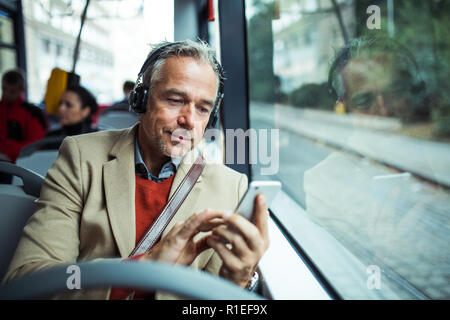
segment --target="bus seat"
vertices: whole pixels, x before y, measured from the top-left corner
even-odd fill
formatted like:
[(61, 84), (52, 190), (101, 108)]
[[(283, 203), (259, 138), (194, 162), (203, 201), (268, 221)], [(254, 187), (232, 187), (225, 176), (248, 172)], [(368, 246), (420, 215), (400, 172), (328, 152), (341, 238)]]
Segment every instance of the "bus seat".
[[(17, 159), (16, 164), (21, 167), (31, 170), (36, 173), (45, 177), (48, 170), (56, 159), (58, 155), (58, 151), (59, 147), (63, 140), (64, 140), (65, 136), (56, 136), (54, 137), (47, 137), (38, 141), (32, 143), (23, 147)], [(12, 184), (18, 185), (18, 177), (13, 177)]]
[(100, 130), (121, 129), (127, 128), (133, 126), (139, 119), (138, 115), (130, 112), (116, 111), (112, 111), (110, 112), (105, 112), (100, 115), (98, 122), (98, 127)]
[(24, 226), (35, 210), (34, 200), (39, 196), (41, 187), (44, 180), (43, 177), (31, 171), (10, 163), (0, 162), (0, 172), (9, 174), (20, 177), (23, 182), (23, 186), (7, 184), (0, 184), (0, 201), (2, 208), (0, 215), (0, 280), (4, 276), (18, 244)]
[[(17, 159), (16, 164), (24, 168), (31, 170), (40, 175), (45, 176), (47, 172), (53, 164), (56, 159), (58, 155), (58, 150), (45, 150), (43, 151), (38, 151), (28, 156), (22, 157)], [(13, 184), (17, 184), (17, 177), (13, 177)]]
[(229, 281), (206, 272), (202, 272), (186, 266), (165, 263), (157, 261), (139, 262), (134, 261), (122, 262), (115, 259), (104, 259), (95, 261), (91, 261), (68, 265), (61, 265), (25, 275), (24, 277), (14, 280), (0, 287), (0, 299), (18, 300), (29, 299), (38, 299), (58, 293), (64, 294), (73, 292), (68, 287), (68, 273), (74, 273), (78, 271), (82, 278), (82, 289), (104, 288), (108, 286), (137, 289), (147, 291), (159, 290), (192, 299), (217, 300), (264, 300), (264, 298), (252, 292), (243, 289)]
[[(42, 184), (44, 180), (43, 176), (36, 173), (31, 170), (22, 167), (16, 164), (11, 163), (7, 162), (0, 162), (0, 173), (12, 175), (21, 179), (23, 183), (22, 189), (24, 193), (35, 198), (39, 197)], [(8, 185), (0, 185), (0, 186), (5, 187), (1, 190), (7, 190)]]
[(21, 158), (29, 156), (38, 151), (47, 150), (58, 150), (60, 145), (66, 136), (56, 136), (52, 137), (46, 137), (40, 140), (34, 142), (23, 147), (20, 152), (18, 158)]

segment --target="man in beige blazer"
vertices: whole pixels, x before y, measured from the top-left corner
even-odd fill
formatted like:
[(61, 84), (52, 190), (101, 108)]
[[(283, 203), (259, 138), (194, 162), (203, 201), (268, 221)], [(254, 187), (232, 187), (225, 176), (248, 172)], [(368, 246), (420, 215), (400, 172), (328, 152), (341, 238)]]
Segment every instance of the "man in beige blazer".
[[(161, 56), (148, 66), (142, 76), (141, 86), (150, 89), (145, 111), (141, 114), (139, 123), (134, 127), (124, 130), (99, 132), (66, 138), (61, 146), (57, 160), (48, 172), (37, 203), (37, 210), (27, 223), (15, 254), (5, 278), (6, 282), (31, 272), (61, 264), (67, 264), (96, 259), (116, 257), (127, 258), (134, 248), (136, 239), (135, 202), (135, 153), (137, 148), (150, 175), (158, 177), (164, 165), (182, 159), (176, 170), (169, 197), (173, 194), (187, 172), (196, 156), (218, 93), (219, 75), (211, 49), (205, 44), (186, 41), (158, 46)], [(221, 164), (207, 163), (194, 187), (164, 232), (160, 241), (146, 254), (140, 258), (187, 265), (219, 275), (243, 287), (247, 286), (264, 252), (268, 247), (268, 233), (267, 228), (268, 213), (263, 196), (257, 197), (254, 209), (255, 225), (236, 213), (230, 213), (237, 205), (247, 188), (247, 177), (232, 170)], [(96, 299), (108, 299), (110, 289), (73, 292), (69, 298)], [(168, 298), (163, 294), (157, 294), (156, 298)]]

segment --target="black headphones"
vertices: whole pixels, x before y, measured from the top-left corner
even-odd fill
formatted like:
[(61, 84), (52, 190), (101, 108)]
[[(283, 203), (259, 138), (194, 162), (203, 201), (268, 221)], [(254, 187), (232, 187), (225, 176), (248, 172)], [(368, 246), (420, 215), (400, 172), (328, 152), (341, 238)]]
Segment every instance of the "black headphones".
[[(173, 42), (162, 45), (151, 54), (148, 56), (139, 73), (135, 88), (130, 94), (129, 99), (130, 109), (139, 114), (146, 113), (147, 104), (150, 93), (150, 89), (142, 84), (143, 76), (148, 67), (159, 59), (163, 51), (172, 46), (180, 44), (182, 42)], [(224, 94), (223, 91), (224, 87), (223, 83), (224, 75), (222, 67), (218, 62), (215, 57), (213, 57), (214, 63), (218, 71), (219, 75), (218, 93), (206, 128), (214, 128), (219, 116), (219, 110), (221, 106)]]

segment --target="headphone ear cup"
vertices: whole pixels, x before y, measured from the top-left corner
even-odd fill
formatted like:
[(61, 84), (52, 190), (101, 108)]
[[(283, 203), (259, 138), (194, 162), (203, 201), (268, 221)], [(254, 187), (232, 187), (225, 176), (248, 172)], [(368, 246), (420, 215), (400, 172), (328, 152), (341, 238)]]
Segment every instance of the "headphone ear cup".
[(148, 97), (149, 93), (147, 88), (143, 87), (137, 87), (130, 95), (129, 100), (130, 106), (132, 110), (139, 114), (145, 113), (147, 104)]
[(136, 93), (134, 89), (130, 94), (128, 100), (130, 107), (130, 109), (134, 111), (135, 113), (136, 111)]
[(149, 90), (146, 88), (144, 88), (142, 94), (142, 96), (140, 104), (140, 113), (145, 113), (146, 111), (148, 99), (149, 94)]

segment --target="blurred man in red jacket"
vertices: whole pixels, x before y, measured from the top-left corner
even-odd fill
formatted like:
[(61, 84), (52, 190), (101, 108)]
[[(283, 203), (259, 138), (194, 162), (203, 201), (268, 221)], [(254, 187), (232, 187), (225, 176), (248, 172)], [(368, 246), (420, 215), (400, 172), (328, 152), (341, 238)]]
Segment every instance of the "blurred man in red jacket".
[(47, 125), (45, 118), (41, 110), (37, 107), (24, 101), (25, 80), (20, 71), (12, 70), (5, 73), (2, 78), (2, 96), (0, 102), (0, 159), (15, 162), (19, 154), (22, 147), (35, 141), (41, 139), (45, 136)]

